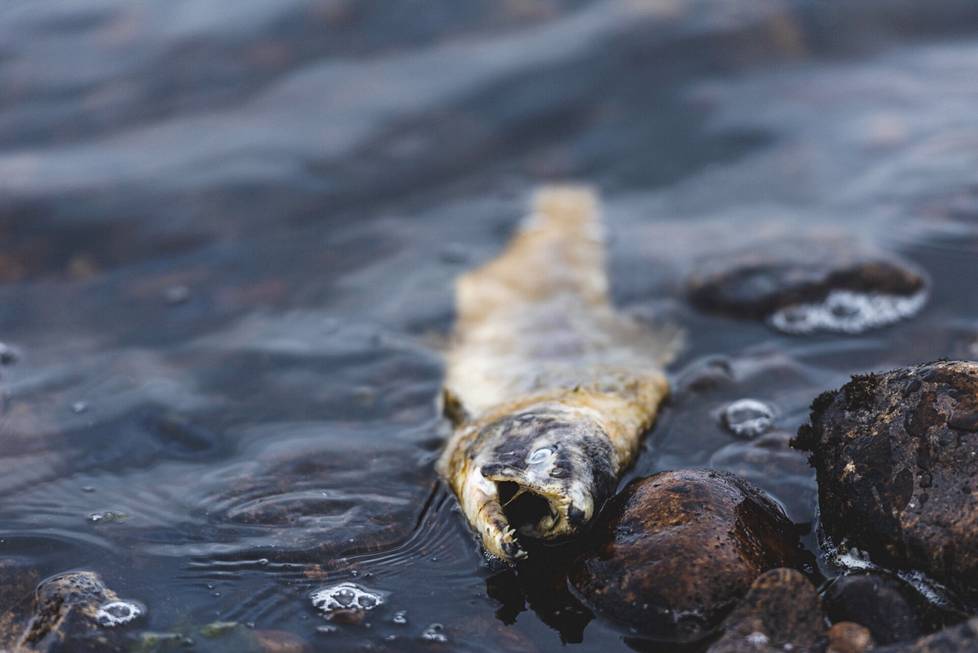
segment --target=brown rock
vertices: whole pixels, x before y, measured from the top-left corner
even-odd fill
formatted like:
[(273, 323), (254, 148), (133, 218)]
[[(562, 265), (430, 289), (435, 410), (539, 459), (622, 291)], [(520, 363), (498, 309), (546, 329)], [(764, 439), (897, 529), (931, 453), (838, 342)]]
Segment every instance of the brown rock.
[(757, 578), (743, 600), (724, 622), (724, 635), (708, 649), (708, 653), (769, 653), (788, 651), (796, 653), (822, 653), (825, 646), (825, 619), (816, 590), (802, 574), (792, 569), (776, 569), (767, 572)]
[(831, 291), (838, 290), (908, 296), (923, 290), (926, 284), (924, 277), (907, 263), (868, 252), (847, 251), (846, 246), (835, 241), (784, 242), (772, 243), (772, 250), (759, 255), (754, 251), (735, 256), (730, 259), (705, 262), (700, 271), (689, 281), (689, 295), (692, 302), (702, 309), (742, 317), (761, 319), (780, 309), (825, 299)]
[(869, 553), (874, 561), (894, 567), (920, 569), (959, 590), (978, 592), (978, 363), (943, 361), (879, 374), (856, 376), (840, 390), (822, 394), (813, 404), (811, 423), (801, 428), (793, 445), (811, 452), (810, 461), (816, 469), (822, 522), (826, 532), (838, 543), (842, 540)]
[(581, 597), (597, 612), (629, 627), (642, 636), (689, 642), (707, 635), (735, 605), (759, 574), (771, 568), (797, 565), (801, 554), (792, 524), (773, 500), (749, 483), (729, 473), (706, 470), (685, 470), (660, 473), (631, 483), (607, 504), (595, 524), (588, 550), (571, 571), (571, 583)]
[(253, 635), (264, 653), (303, 653), (309, 650), (307, 643), (302, 638), (295, 634), (287, 631), (275, 630), (256, 630)]
[[(110, 589), (106, 587), (98, 575), (90, 571), (70, 572), (49, 578), (36, 587), (34, 599), (33, 614), (15, 650), (48, 651), (127, 651), (127, 645), (113, 628), (106, 627), (107, 620), (115, 621), (121, 615), (120, 624), (132, 619), (116, 611), (121, 607), (119, 597)], [(133, 612), (129, 616), (134, 619), (137, 613)], [(127, 603), (133, 609), (143, 610)]]
[(828, 641), (828, 647), (826, 653), (863, 653), (873, 648), (874, 642), (870, 631), (863, 626), (852, 622), (840, 622), (833, 625), (827, 633)]

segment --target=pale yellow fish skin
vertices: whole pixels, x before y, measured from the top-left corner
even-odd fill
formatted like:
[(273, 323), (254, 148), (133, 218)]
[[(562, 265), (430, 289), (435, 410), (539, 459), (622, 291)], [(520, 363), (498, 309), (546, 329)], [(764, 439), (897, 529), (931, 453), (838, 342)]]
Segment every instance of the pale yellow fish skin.
[[(583, 451), (601, 450), (608, 461), (593, 463), (616, 478), (632, 462), (669, 389), (663, 369), (681, 344), (677, 330), (655, 330), (616, 310), (610, 300), (600, 208), (595, 191), (583, 186), (548, 186), (535, 193), (530, 214), (499, 257), (461, 276), (456, 283), (456, 326), (447, 356), (444, 390), (447, 411), (457, 423), (437, 468), (455, 491), (467, 520), (479, 533), (488, 553), (508, 561), (526, 556), (500, 502), (496, 481), (511, 481), (550, 502), (551, 516), (522, 528), (535, 537), (550, 539), (571, 535), (601, 507), (586, 479), (550, 478), (560, 452), (574, 450), (573, 440), (589, 440), (570, 462), (579, 462), (572, 475), (589, 464)], [(537, 453), (526, 451), (527, 464), (517, 461), (524, 452), (506, 448), (507, 436), (524, 446), (534, 427), (534, 414), (566, 427), (541, 439)], [(506, 421), (518, 415), (528, 424), (511, 430)], [(500, 452), (509, 464), (498, 465)], [(520, 470), (508, 471), (516, 459)], [(605, 437), (610, 447), (596, 446)]]

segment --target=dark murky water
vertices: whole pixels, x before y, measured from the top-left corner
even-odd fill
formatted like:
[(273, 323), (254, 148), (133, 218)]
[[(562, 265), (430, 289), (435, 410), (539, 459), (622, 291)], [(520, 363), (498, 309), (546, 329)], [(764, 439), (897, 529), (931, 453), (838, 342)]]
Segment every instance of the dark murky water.
[[(549, 591), (547, 577), (521, 579), (485, 565), (450, 497), (434, 483), (432, 466), (445, 430), (433, 403), (440, 384), (439, 341), (451, 325), (453, 277), (501, 248), (534, 185), (549, 179), (583, 178), (605, 193), (617, 300), (625, 308), (685, 325), (688, 347), (671, 371), (677, 390), (629, 477), (677, 467), (711, 465), (739, 472), (773, 493), (801, 525), (814, 520), (814, 480), (801, 454), (744, 444), (716, 418), (726, 402), (750, 396), (775, 408), (774, 432), (793, 433), (814, 396), (858, 373), (942, 357), (978, 358), (978, 6), (967, 0), (920, 3), (679, 0), (453, 2), (248, 0), (235, 3), (9, 0), (0, 13), (0, 338), (19, 350), (19, 361), (3, 368), (0, 444), (0, 557), (31, 564), (43, 576), (70, 569), (96, 570), (121, 596), (141, 601), (148, 613), (132, 628), (189, 635), (199, 650), (231, 650), (234, 639), (200, 633), (210, 621), (234, 621), (293, 634), (328, 650), (547, 651), (573, 641), (582, 652), (628, 650), (624, 634)], [(785, 241), (832, 236), (911, 259), (928, 273), (934, 290), (917, 318), (859, 336), (785, 336), (760, 323), (707, 316), (684, 302), (683, 281), (698, 262), (737, 249), (776, 251)], [(313, 590), (348, 581), (386, 594), (361, 624), (327, 625), (310, 603)]]

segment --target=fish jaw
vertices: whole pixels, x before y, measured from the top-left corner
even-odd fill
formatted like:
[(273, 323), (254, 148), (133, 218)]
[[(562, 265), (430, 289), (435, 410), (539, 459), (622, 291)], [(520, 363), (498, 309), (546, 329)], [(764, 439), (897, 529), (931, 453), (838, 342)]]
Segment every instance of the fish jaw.
[(479, 534), (487, 553), (511, 563), (528, 556), (517, 536), (543, 540), (556, 540), (575, 534), (587, 525), (614, 490), (619, 470), (617, 456), (605, 432), (593, 418), (559, 405), (543, 405), (464, 428), (465, 432), (446, 452), (442, 470), (450, 482), (470, 523)]

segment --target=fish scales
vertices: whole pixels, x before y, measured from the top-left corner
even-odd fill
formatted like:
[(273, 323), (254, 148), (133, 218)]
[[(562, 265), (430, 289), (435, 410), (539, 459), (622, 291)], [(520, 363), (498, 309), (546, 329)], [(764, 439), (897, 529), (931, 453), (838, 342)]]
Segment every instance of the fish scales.
[(437, 468), (454, 490), (468, 521), (477, 530), (488, 553), (510, 562), (527, 556), (516, 535), (549, 540), (571, 536), (587, 524), (614, 490), (621, 472), (631, 463), (669, 388), (663, 369), (678, 347), (677, 331), (655, 330), (616, 310), (610, 298), (604, 255), (605, 245), (599, 203), (593, 190), (580, 186), (550, 186), (536, 192), (529, 215), (499, 257), (461, 276), (456, 283), (456, 324), (447, 359), (444, 387), (445, 410), (456, 426)]

